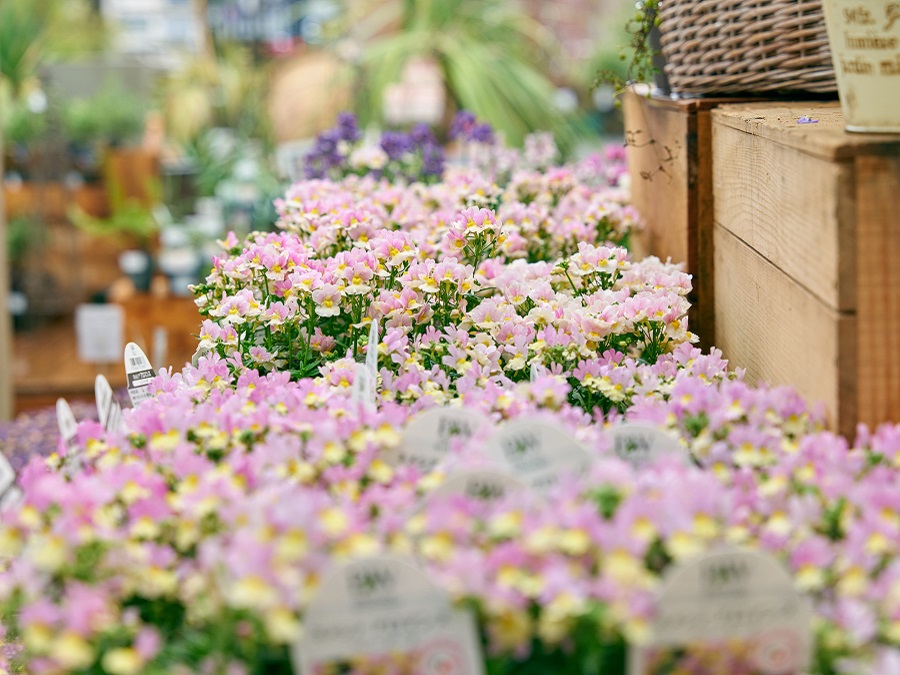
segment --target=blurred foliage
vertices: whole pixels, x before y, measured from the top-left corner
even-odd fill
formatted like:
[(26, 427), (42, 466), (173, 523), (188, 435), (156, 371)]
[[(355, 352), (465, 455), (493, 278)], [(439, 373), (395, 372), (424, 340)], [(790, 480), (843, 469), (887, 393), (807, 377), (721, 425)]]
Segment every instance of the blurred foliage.
[(100, 51), (106, 43), (107, 38), (100, 17), (92, 12), (87, 0), (0, 0), (0, 79), (5, 79), (11, 87), (14, 94), (18, 94), (35, 74), (40, 63), (45, 59), (64, 58), (78, 54)]
[(62, 112), (64, 129), (68, 138), (73, 142), (85, 144), (99, 142), (111, 145), (121, 145), (140, 138), (144, 128), (146, 105), (139, 97), (123, 88), (112, 80), (107, 80), (94, 97), (73, 99)]
[(25, 101), (19, 100), (14, 100), (8, 103), (8, 110), (2, 121), (2, 130), (7, 142), (26, 145), (35, 141), (45, 133), (47, 126), (46, 114), (32, 112)]
[(200, 55), (166, 78), (160, 91), (165, 116), (167, 133), (170, 139), (183, 147), (196, 143), (205, 130), (215, 127), (228, 127), (234, 129), (240, 137), (259, 139), (268, 145), (272, 142), (265, 104), (268, 79), (266, 69), (255, 64), (249, 50), (239, 45), (218, 46), (216, 56)]
[(607, 62), (599, 61), (594, 86), (610, 84), (618, 91), (624, 90), (627, 85), (634, 82), (652, 82), (657, 71), (655, 59), (659, 54), (651, 44), (651, 34), (659, 25), (657, 11), (659, 0), (639, 0), (626, 16), (624, 27), (625, 36), (621, 43), (619, 59), (622, 63), (612, 66)]
[(7, 252), (12, 265), (21, 264), (27, 254), (44, 240), (44, 229), (32, 217), (20, 216), (10, 220), (7, 226)]
[(400, 79), (406, 62), (417, 57), (433, 58), (441, 71), (448, 95), (447, 122), (455, 110), (468, 109), (503, 133), (510, 144), (520, 145), (527, 134), (537, 130), (552, 130), (562, 148), (571, 147), (584, 129), (577, 121), (560, 113), (554, 105), (555, 87), (548, 76), (547, 67), (557, 46), (550, 31), (522, 11), (518, 5), (504, 0), (388, 0), (369, 13), (359, 11), (360, 20), (351, 19), (351, 36), (362, 43), (357, 111), (363, 124), (381, 117), (381, 103), (386, 87)]
[[(118, 238), (134, 238), (144, 247), (159, 229), (159, 224), (152, 207), (147, 205), (139, 198), (125, 196), (121, 179), (108, 162), (104, 169), (104, 183), (109, 201), (111, 215), (106, 218), (99, 218), (91, 215), (76, 205), (71, 206), (67, 214), (75, 226), (94, 236)], [(144, 186), (148, 202), (154, 205), (160, 204), (162, 199), (162, 186), (159, 178), (153, 177), (147, 180)]]

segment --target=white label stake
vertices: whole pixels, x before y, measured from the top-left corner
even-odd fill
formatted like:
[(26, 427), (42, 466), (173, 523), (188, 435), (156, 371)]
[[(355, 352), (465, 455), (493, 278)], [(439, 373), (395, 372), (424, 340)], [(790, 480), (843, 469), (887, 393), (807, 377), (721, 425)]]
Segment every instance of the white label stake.
[(808, 672), (812, 643), (812, 613), (809, 601), (798, 593), (789, 574), (771, 555), (760, 551), (722, 548), (667, 570), (659, 591), (649, 644), (631, 649), (628, 675), (654, 675), (676, 671), (697, 660), (712, 661), (706, 672), (743, 672), (761, 675), (797, 675)]
[(685, 463), (690, 463), (689, 451), (681, 446), (675, 437), (662, 429), (653, 425), (642, 423), (625, 422), (620, 424), (614, 425), (604, 431), (610, 438), (613, 453), (633, 467), (638, 468), (650, 464), (662, 456), (673, 455), (680, 457)]
[(120, 430), (122, 425), (122, 412), (121, 407), (106, 377), (99, 373), (95, 380), (95, 396), (100, 425), (107, 431), (114, 432)]
[(527, 485), (538, 492), (544, 492), (556, 485), (563, 474), (577, 474), (586, 470), (591, 464), (591, 454), (569, 433), (563, 429), (539, 420), (519, 419), (508, 423), (493, 434), (487, 445), (488, 455), (507, 466)]
[(294, 671), (300, 675), (312, 675), (329, 666), (340, 666), (362, 660), (373, 665), (384, 663), (388, 668), (400, 654), (409, 661), (409, 671), (426, 675), (483, 675), (483, 661), (473, 615), (468, 611), (453, 609), (446, 592), (430, 581), (420, 569), (396, 556), (379, 556), (339, 565), (327, 571), (305, 614), (303, 636), (291, 649)]
[(128, 393), (133, 407), (135, 407), (152, 396), (149, 390), (149, 383), (156, 375), (148, 359), (142, 350), (134, 342), (130, 342), (125, 346), (124, 357)]
[(448, 456), (453, 439), (468, 440), (489, 423), (488, 418), (474, 409), (439, 407), (430, 409), (418, 414), (408, 422), (403, 432), (399, 446), (385, 455), (386, 461), (392, 464), (411, 464), (417, 467), (423, 474), (431, 472)]
[(72, 411), (70, 406), (64, 398), (59, 398), (56, 403), (56, 411), (58, 427), (60, 435), (67, 447), (71, 449), (74, 445), (77, 432), (77, 422)]

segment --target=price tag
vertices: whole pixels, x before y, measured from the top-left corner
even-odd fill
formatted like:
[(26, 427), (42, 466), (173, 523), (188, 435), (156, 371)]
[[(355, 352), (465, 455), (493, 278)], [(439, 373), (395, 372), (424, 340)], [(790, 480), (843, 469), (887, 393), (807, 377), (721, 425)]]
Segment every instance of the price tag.
[(122, 412), (121, 407), (106, 377), (101, 374), (95, 378), (95, 397), (98, 413), (99, 421), (102, 427), (107, 431), (113, 432), (118, 431), (122, 428)]
[(386, 461), (395, 464), (411, 464), (419, 468), (422, 473), (428, 473), (434, 470), (448, 455), (453, 439), (460, 439), (466, 441), (471, 438), (483, 427), (491, 423), (487, 417), (473, 409), (440, 407), (427, 410), (417, 415), (409, 421), (402, 434), (401, 440), (397, 448), (386, 454)]
[(612, 450), (616, 456), (625, 461), (636, 469), (651, 463), (661, 456), (674, 454), (682, 458), (686, 463), (690, 463), (690, 456), (689, 451), (681, 446), (676, 438), (661, 428), (649, 424), (625, 422), (611, 427), (603, 431), (610, 437)]
[(483, 675), (483, 661), (474, 619), (470, 612), (453, 608), (446, 593), (430, 581), (420, 569), (397, 556), (378, 556), (339, 565), (324, 574), (321, 585), (305, 613), (303, 637), (291, 647), (293, 670), (301, 675), (314, 675), (332, 667), (335, 672), (344, 672), (341, 668), (364, 660), (374, 668), (383, 663), (385, 667), (398, 669), (398, 658), (405, 664), (401, 671), (427, 675)]
[(703, 672), (744, 673), (756, 675), (800, 675), (809, 667), (812, 643), (811, 631), (812, 611), (809, 601), (797, 592), (790, 576), (774, 558), (763, 552), (724, 548), (707, 554), (670, 570), (665, 576), (659, 593), (648, 645), (632, 649), (629, 659), (629, 675), (659, 675), (690, 670), (689, 664), (701, 660), (707, 665)]
[(134, 342), (130, 342), (125, 346), (124, 357), (128, 393), (133, 407), (136, 407), (145, 400), (152, 398), (149, 388), (149, 382), (157, 375), (144, 352)]
[(483, 501), (494, 501), (502, 498), (511, 493), (528, 489), (524, 482), (509, 474), (494, 470), (466, 470), (450, 475), (445, 481), (426, 496), (426, 501), (435, 498), (445, 498), (452, 495), (461, 495)]
[(508, 466), (526, 485), (539, 492), (544, 492), (558, 483), (560, 476), (566, 473), (583, 473), (591, 463), (590, 454), (571, 434), (560, 428), (541, 421), (519, 419), (506, 424), (492, 436), (487, 445), (490, 456)]

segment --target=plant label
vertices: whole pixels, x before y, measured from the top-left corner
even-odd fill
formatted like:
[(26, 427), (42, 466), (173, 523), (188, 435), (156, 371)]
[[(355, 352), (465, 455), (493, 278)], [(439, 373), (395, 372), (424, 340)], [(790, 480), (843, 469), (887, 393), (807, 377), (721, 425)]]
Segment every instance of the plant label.
[(633, 647), (629, 656), (629, 675), (658, 675), (689, 670), (688, 663), (704, 662), (706, 672), (746, 673), (750, 675), (800, 675), (809, 667), (812, 643), (811, 624), (813, 616), (810, 601), (798, 593), (788, 572), (769, 554), (758, 551), (722, 548), (671, 569), (664, 577), (657, 599), (649, 643), (640, 647)]
[(379, 324), (377, 320), (372, 320), (370, 328), (370, 332), (368, 338), (366, 360), (365, 362), (367, 370), (369, 371), (373, 378), (378, 375), (378, 357), (379, 335)]
[(15, 487), (16, 478), (16, 474), (9, 461), (6, 456), (0, 453), (0, 495), (5, 495), (11, 488)]
[(519, 419), (506, 424), (494, 434), (488, 442), (488, 454), (494, 459), (509, 467), (515, 475), (531, 488), (540, 493), (544, 492), (556, 485), (563, 474), (570, 473), (576, 474), (585, 471), (591, 463), (590, 454), (572, 435), (560, 428), (542, 421)]
[(113, 432), (122, 429), (122, 412), (121, 407), (106, 377), (99, 373), (95, 380), (95, 397), (98, 413), (99, 421), (104, 430)]
[(614, 454), (635, 468), (639, 468), (651, 463), (661, 456), (674, 454), (683, 458), (686, 463), (690, 458), (689, 451), (681, 446), (676, 438), (661, 428), (649, 424), (625, 422), (611, 427), (604, 432), (610, 437), (612, 450)]
[(355, 404), (363, 406), (367, 410), (374, 411), (377, 407), (377, 398), (375, 380), (368, 368), (362, 362), (355, 365), (354, 379), (351, 389), (351, 399)]
[(449, 475), (445, 481), (426, 496), (426, 500), (437, 498), (445, 498), (451, 495), (460, 495), (486, 502), (494, 501), (502, 498), (511, 493), (527, 489), (526, 484), (514, 476), (501, 471), (491, 470), (467, 470)]
[(56, 403), (56, 411), (58, 427), (60, 435), (67, 447), (71, 449), (75, 443), (77, 431), (77, 422), (72, 411), (70, 406), (64, 398), (59, 398)]
[(157, 375), (152, 367), (149, 360), (141, 348), (133, 342), (129, 342), (125, 347), (124, 358), (128, 393), (133, 407), (136, 407), (145, 400), (152, 398), (149, 388), (149, 382)]
[(386, 460), (393, 464), (413, 464), (424, 474), (433, 471), (448, 455), (454, 442), (464, 442), (469, 440), (483, 427), (489, 424), (488, 418), (475, 410), (464, 408), (437, 407), (427, 410), (417, 415), (410, 420), (403, 431), (398, 448), (386, 454)]
[(301, 675), (312, 675), (330, 667), (341, 673), (343, 667), (363, 661), (376, 669), (381, 663), (388, 668), (425, 675), (483, 675), (483, 661), (474, 619), (470, 612), (454, 609), (446, 593), (436, 585), (416, 566), (397, 556), (379, 556), (337, 565), (325, 573), (319, 589), (310, 602), (305, 616), (303, 637), (291, 647), (291, 655), (294, 671)]

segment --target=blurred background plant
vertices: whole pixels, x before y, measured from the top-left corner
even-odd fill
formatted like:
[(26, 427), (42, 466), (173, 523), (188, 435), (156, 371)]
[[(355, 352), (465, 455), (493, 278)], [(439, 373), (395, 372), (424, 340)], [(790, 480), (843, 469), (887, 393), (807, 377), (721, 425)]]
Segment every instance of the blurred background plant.
[(550, 76), (550, 64), (560, 58), (559, 46), (552, 33), (515, 3), (501, 0), (387, 0), (383, 2), (358, 2), (348, 13), (348, 39), (358, 45), (356, 101), (355, 107), (363, 125), (384, 120), (383, 100), (390, 86), (403, 78), (405, 68), (417, 60), (432, 64), (440, 74), (447, 95), (441, 119), (445, 135), (454, 112), (467, 108), (503, 133), (508, 143), (519, 146), (528, 133), (538, 130), (552, 130), (563, 149), (570, 150), (587, 130), (573, 108), (560, 101), (557, 88)]

